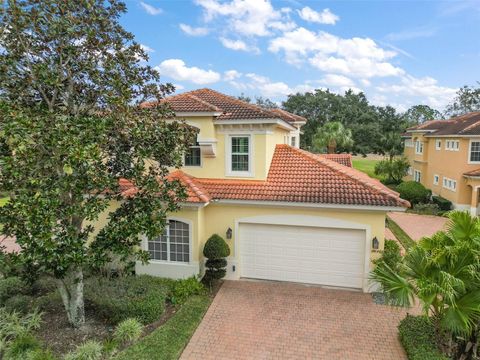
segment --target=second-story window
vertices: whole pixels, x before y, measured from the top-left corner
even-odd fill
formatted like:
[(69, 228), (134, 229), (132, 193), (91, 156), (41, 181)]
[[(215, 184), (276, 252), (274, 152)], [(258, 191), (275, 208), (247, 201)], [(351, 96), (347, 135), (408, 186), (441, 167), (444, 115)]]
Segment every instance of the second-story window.
[(200, 147), (197, 142), (196, 145), (189, 148), (185, 154), (184, 163), (185, 166), (201, 166), (201, 151)]
[(470, 146), (470, 150), (469, 161), (472, 162), (480, 162), (480, 141), (472, 141)]
[(436, 151), (437, 150), (441, 150), (441, 141), (440, 139), (436, 139), (435, 142)]
[(296, 138), (294, 135), (291, 139), (291, 145), (292, 147), (296, 147)]
[(416, 154), (422, 154), (423, 152), (423, 142), (419, 141), (416, 141), (415, 144), (415, 150)]
[(249, 160), (250, 156), (250, 137), (246, 136), (231, 136), (231, 172), (248, 172), (250, 168)]
[(459, 141), (457, 140), (446, 140), (446, 142), (445, 149), (451, 151), (459, 151)]

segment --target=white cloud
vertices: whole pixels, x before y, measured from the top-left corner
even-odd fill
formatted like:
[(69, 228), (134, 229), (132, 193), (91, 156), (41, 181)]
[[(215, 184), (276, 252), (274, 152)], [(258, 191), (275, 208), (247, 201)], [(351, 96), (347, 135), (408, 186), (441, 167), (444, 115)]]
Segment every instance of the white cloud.
[(224, 72), (224, 80), (227, 81), (231, 81), (239, 78), (243, 75), (241, 73), (236, 70), (229, 70)]
[(339, 17), (333, 13), (327, 8), (320, 12), (318, 12), (307, 6), (298, 11), (299, 16), (304, 20), (308, 22), (313, 22), (317, 23), (334, 25), (339, 19)]
[(160, 8), (158, 8), (148, 4), (142, 1), (140, 4), (145, 11), (150, 15), (158, 15), (162, 13), (164, 11)]
[(174, 84), (173, 84), (175, 88), (176, 91), (185, 89), (185, 87), (183, 85), (176, 83)]
[(182, 24), (179, 24), (180, 29), (186, 34), (190, 36), (196, 36), (194, 37), (204, 36), (208, 34), (209, 33), (209, 29), (205, 27), (192, 27), (186, 24), (180, 23)]
[(234, 40), (221, 37), (220, 40), (223, 46), (229, 49), (237, 51), (242, 51), (259, 53), (259, 49), (257, 47), (248, 45), (242, 40)]
[(201, 69), (197, 67), (187, 67), (184, 61), (180, 59), (166, 59), (161, 64), (154, 68), (159, 71), (161, 75), (167, 76), (179, 81), (188, 81), (197, 84), (208, 84), (217, 82), (221, 79), (221, 75), (214, 71)]
[(271, 34), (271, 30), (276, 30), (291, 29), (296, 25), (283, 16), (289, 14), (284, 12), (275, 10), (269, 0), (234, 0), (227, 2), (221, 2), (217, 0), (196, 0), (196, 3), (202, 7), (204, 11), (204, 21), (209, 22), (218, 17), (224, 17), (226, 26), (230, 28), (238, 35), (255, 36), (266, 36)]
[(228, 82), (236, 88), (243, 91), (248, 91), (253, 94), (270, 98), (274, 98), (283, 97), (290, 94), (299, 92), (303, 93), (307, 91), (313, 91), (314, 87), (309, 84), (302, 84), (292, 87), (281, 81), (271, 81), (268, 77), (253, 73), (248, 73), (243, 76), (240, 73), (236, 72), (236, 78)]
[(143, 44), (140, 44), (140, 46), (143, 50), (144, 51), (147, 53), (151, 53), (155, 52), (155, 50), (147, 45)]
[(345, 88), (355, 87), (355, 85), (354, 81), (347, 77), (342, 75), (332, 74), (326, 74), (319, 82), (326, 85), (326, 86), (337, 87), (347, 87)]

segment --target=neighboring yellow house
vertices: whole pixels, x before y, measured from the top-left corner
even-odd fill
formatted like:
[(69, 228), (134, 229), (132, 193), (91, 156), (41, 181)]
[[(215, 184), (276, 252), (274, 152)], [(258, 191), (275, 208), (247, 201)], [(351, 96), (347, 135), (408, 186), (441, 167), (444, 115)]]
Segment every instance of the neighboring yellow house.
[(456, 209), (467, 210), (476, 216), (480, 214), (479, 200), (480, 174), (480, 112), (474, 112), (447, 120), (432, 120), (420, 125), (407, 129), (404, 152), (411, 164), (408, 175), (405, 179), (419, 181), (426, 187), (432, 190), (432, 194), (441, 196), (451, 201)]
[(197, 142), (185, 156), (183, 168), (172, 171), (170, 177), (181, 180), (188, 190), (188, 201), (182, 205), (182, 210), (171, 214), (166, 234), (156, 239), (143, 239), (143, 249), (150, 251), (151, 259), (148, 265), (137, 264), (136, 272), (177, 278), (200, 274), (203, 270), (203, 245), (209, 237), (216, 233), (225, 238), (231, 249), (231, 255), (228, 259), (227, 279), (252, 278), (319, 284), (368, 290), (368, 275), (376, 248), (383, 249), (386, 211), (403, 210), (409, 204), (379, 182), (352, 168), (349, 156), (319, 156), (299, 149), (301, 129), (306, 119), (281, 110), (266, 110), (209, 89), (202, 89), (174, 96), (168, 99), (177, 116), (198, 129)]

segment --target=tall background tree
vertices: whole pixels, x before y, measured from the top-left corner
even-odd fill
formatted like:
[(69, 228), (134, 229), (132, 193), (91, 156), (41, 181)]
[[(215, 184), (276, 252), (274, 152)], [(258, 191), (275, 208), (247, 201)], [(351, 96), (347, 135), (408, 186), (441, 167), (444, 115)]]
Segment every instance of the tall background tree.
[(475, 111), (480, 111), (480, 82), (477, 82), (477, 87), (471, 86), (465, 86), (461, 88), (457, 91), (456, 96), (451, 104), (448, 105), (446, 109), (446, 114), (449, 116), (456, 116)]
[(439, 120), (444, 118), (443, 114), (439, 111), (427, 105), (414, 105), (407, 110), (403, 115), (403, 116), (410, 126), (418, 125), (430, 120)]
[(319, 127), (317, 132), (314, 137), (313, 142), (313, 149), (317, 152), (324, 152), (325, 148), (329, 154), (336, 153), (337, 147), (347, 148), (353, 145), (352, 135), (350, 129), (345, 129), (341, 122), (332, 121), (324, 124), (323, 126)]
[[(160, 100), (174, 89), (171, 85), (159, 85), (159, 74), (143, 62), (148, 57), (131, 34), (123, 29), (119, 22), (120, 15), (126, 11), (125, 4), (116, 0), (42, 1), (32, 0), (18, 1), (12, 0), (1, 10), (0, 19), (0, 134), (2, 144), (8, 148), (0, 153), (0, 187), (9, 192), (10, 202), (0, 209), (0, 219), (4, 234), (15, 237), (22, 249), (20, 256), (27, 277), (46, 273), (56, 279), (69, 320), (75, 327), (84, 324), (83, 277), (85, 268), (102, 266), (115, 256), (148, 260), (147, 253), (137, 250), (142, 233), (151, 238), (160, 235), (164, 229), (167, 213), (178, 209), (178, 201), (184, 198), (184, 190), (180, 183), (167, 180), (168, 167), (180, 166), (182, 154), (194, 134), (185, 124), (165, 120), (173, 116), (166, 106), (137, 107), (144, 100)], [(135, 196), (123, 197), (121, 178), (135, 185)], [(102, 227), (95, 227), (96, 220), (107, 210), (109, 221)]]

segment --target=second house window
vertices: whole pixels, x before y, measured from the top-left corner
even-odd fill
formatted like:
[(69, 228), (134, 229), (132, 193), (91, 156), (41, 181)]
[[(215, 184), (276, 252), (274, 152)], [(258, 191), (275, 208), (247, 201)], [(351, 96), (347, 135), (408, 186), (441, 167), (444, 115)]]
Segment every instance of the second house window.
[(246, 136), (231, 136), (231, 172), (249, 172), (250, 141), (250, 137)]
[(185, 154), (184, 163), (185, 166), (201, 166), (201, 151), (200, 147), (198, 143), (196, 143), (196, 145), (189, 148)]

